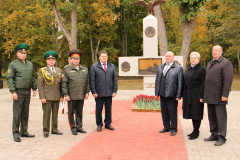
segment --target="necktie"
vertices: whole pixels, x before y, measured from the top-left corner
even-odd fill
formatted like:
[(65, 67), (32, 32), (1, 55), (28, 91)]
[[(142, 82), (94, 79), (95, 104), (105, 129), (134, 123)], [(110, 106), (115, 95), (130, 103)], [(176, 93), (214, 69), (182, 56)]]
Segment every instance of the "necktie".
[(52, 72), (55, 73), (56, 73), (53, 67), (52, 68)]
[(102, 64), (104, 65), (104, 70), (106, 73), (107, 67), (106, 69), (106, 64)]

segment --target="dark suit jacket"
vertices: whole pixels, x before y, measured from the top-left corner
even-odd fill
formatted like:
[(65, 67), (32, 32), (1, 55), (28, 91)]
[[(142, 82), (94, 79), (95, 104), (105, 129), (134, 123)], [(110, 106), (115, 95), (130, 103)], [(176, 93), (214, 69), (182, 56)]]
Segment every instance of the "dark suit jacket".
[(206, 70), (206, 74), (204, 88), (204, 103), (214, 104), (218, 104), (222, 105), (227, 104), (227, 101), (221, 101), (222, 96), (227, 97), (229, 96), (230, 88), (232, 84), (233, 78), (233, 67), (230, 61), (225, 58), (222, 56), (215, 61), (210, 61), (208, 65)]
[[(165, 97), (174, 98), (180, 98), (182, 97), (183, 85), (183, 68), (179, 65), (174, 62), (173, 63), (172, 65), (167, 72), (166, 78), (165, 91)], [(161, 78), (163, 75), (163, 70), (166, 64), (166, 62), (158, 67), (155, 83), (155, 96), (160, 96), (159, 94), (161, 82)]]
[(112, 96), (112, 93), (116, 93), (118, 89), (118, 83), (116, 71), (115, 67), (112, 63), (108, 62), (107, 63), (107, 71), (105, 72), (100, 62), (100, 61), (94, 64), (93, 64), (90, 70), (90, 87), (92, 94), (98, 94), (98, 97), (105, 97)]

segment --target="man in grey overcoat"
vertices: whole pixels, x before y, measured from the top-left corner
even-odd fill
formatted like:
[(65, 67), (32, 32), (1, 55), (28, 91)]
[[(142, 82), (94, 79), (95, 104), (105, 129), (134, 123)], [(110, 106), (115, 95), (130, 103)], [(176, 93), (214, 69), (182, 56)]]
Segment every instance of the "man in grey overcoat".
[(214, 146), (219, 146), (225, 144), (226, 140), (227, 116), (226, 106), (233, 78), (233, 67), (231, 62), (222, 56), (223, 51), (221, 46), (218, 45), (213, 47), (212, 54), (213, 60), (210, 61), (207, 67), (204, 88), (204, 103), (207, 103), (208, 107), (208, 116), (210, 127), (211, 136), (203, 140), (207, 141), (217, 141)]

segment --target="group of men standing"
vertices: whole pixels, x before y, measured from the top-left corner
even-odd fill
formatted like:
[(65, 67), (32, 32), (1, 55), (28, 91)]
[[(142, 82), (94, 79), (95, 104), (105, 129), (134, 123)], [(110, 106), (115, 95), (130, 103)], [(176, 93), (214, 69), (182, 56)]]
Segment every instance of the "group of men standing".
[[(32, 63), (26, 59), (26, 55), (29, 48), (28, 44), (22, 43), (15, 47), (18, 59), (9, 64), (7, 75), (7, 81), (13, 100), (13, 119), (12, 130), (14, 141), (21, 142), (20, 137), (35, 137), (35, 135), (29, 134), (27, 130), (28, 128), (29, 107), (31, 92), (32, 88), (34, 98), (36, 95), (37, 85), (40, 99), (41, 99), (43, 112), (43, 133), (46, 138), (49, 136), (51, 111), (52, 113), (52, 121), (51, 134), (61, 135), (64, 134), (58, 131), (58, 117), (59, 103), (65, 99), (68, 103), (68, 116), (70, 128), (73, 135), (77, 135), (77, 132), (84, 133), (88, 133), (82, 127), (82, 121), (84, 100), (88, 100), (90, 89), (96, 101), (96, 117), (97, 131), (102, 131), (103, 122), (102, 121), (102, 115), (103, 105), (105, 105), (105, 128), (111, 130), (115, 129), (111, 126), (112, 118), (111, 114), (112, 102), (112, 98), (116, 96), (118, 88), (117, 73), (114, 65), (108, 61), (108, 55), (106, 51), (99, 52), (99, 62), (92, 65), (89, 75), (88, 68), (80, 64), (80, 60), (83, 54), (80, 49), (74, 49), (69, 52), (68, 58), (69, 64), (64, 67), (63, 71), (55, 65), (58, 55), (55, 51), (47, 51), (44, 56), (47, 66), (39, 69), (38, 76), (38, 83), (36, 84), (35, 77), (35, 72)], [(206, 72), (203, 102), (208, 103), (208, 113), (211, 136), (204, 141), (219, 141), (218, 144), (223, 145), (226, 140), (226, 135), (227, 119), (226, 106), (233, 77), (233, 67), (230, 61), (229, 61), (222, 56), (222, 46), (214, 46), (212, 52), (213, 60), (209, 62)], [(177, 134), (177, 110), (178, 100), (182, 99), (183, 85), (183, 68), (174, 62), (174, 54), (170, 51), (165, 54), (166, 63), (159, 66), (157, 73), (155, 84), (155, 96), (160, 96), (163, 124), (164, 128), (159, 132), (162, 133), (170, 131), (170, 135), (173, 136)]]
[(35, 97), (37, 88), (38, 88), (39, 96), (42, 104), (43, 114), (43, 135), (46, 139), (49, 135), (51, 114), (52, 112), (52, 119), (51, 134), (61, 135), (63, 134), (58, 129), (58, 117), (59, 103), (65, 99), (68, 103), (68, 118), (71, 131), (73, 135), (77, 135), (77, 132), (84, 133), (88, 133), (81, 127), (83, 126), (82, 121), (84, 100), (88, 99), (90, 87), (96, 102), (96, 115), (97, 131), (101, 131), (103, 126), (102, 119), (102, 112), (104, 102), (106, 111), (104, 123), (106, 128), (110, 130), (115, 130), (111, 125), (112, 119), (111, 115), (112, 97), (115, 97), (118, 89), (117, 76), (115, 67), (112, 63), (108, 62), (108, 54), (104, 51), (100, 52), (99, 58), (99, 62), (92, 65), (90, 73), (89, 75), (88, 68), (80, 64), (80, 60), (83, 54), (81, 50), (77, 49), (74, 49), (69, 52), (68, 57), (69, 65), (65, 66), (63, 70), (55, 66), (56, 61), (58, 58), (58, 54), (54, 51), (49, 51), (44, 54), (44, 59), (46, 62), (47, 66), (38, 70), (38, 82), (35, 81), (35, 72), (32, 63), (26, 59), (27, 51), (29, 48), (28, 44), (23, 43), (16, 46), (15, 49), (18, 58), (9, 64), (7, 75), (7, 81), (13, 100), (13, 122), (12, 127), (13, 137), (15, 142), (21, 142), (20, 137), (35, 137), (35, 135), (29, 134), (27, 130), (28, 128), (29, 106), (30, 103), (31, 89), (33, 90), (33, 97)]
[[(233, 67), (230, 61), (223, 57), (222, 54), (223, 51), (221, 46), (218, 45), (213, 47), (212, 54), (213, 59), (209, 63), (206, 70), (206, 75), (204, 83), (204, 89), (203, 102), (208, 104), (208, 114), (211, 136), (203, 140), (207, 141), (217, 141), (214, 145), (219, 146), (226, 142), (227, 116), (226, 106), (232, 82), (233, 78)], [(183, 72), (183, 68), (179, 65), (174, 62), (174, 56), (173, 52), (169, 51), (165, 54), (166, 63), (160, 65), (157, 71), (156, 79), (155, 84), (155, 96), (160, 96), (163, 125), (165, 127), (159, 132), (161, 133), (170, 132), (171, 137), (177, 134), (177, 112), (178, 100), (180, 100), (182, 96), (184, 84)], [(197, 97), (200, 99), (203, 97)]]

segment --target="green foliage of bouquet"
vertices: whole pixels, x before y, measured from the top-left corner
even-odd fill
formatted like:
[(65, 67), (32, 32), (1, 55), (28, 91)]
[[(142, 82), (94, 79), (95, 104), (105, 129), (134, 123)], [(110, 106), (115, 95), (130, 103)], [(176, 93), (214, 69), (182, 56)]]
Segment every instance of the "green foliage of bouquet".
[(144, 109), (161, 109), (160, 104), (160, 98), (155, 96), (151, 96), (145, 95), (140, 94), (133, 98), (133, 103), (135, 104), (135, 108)]

